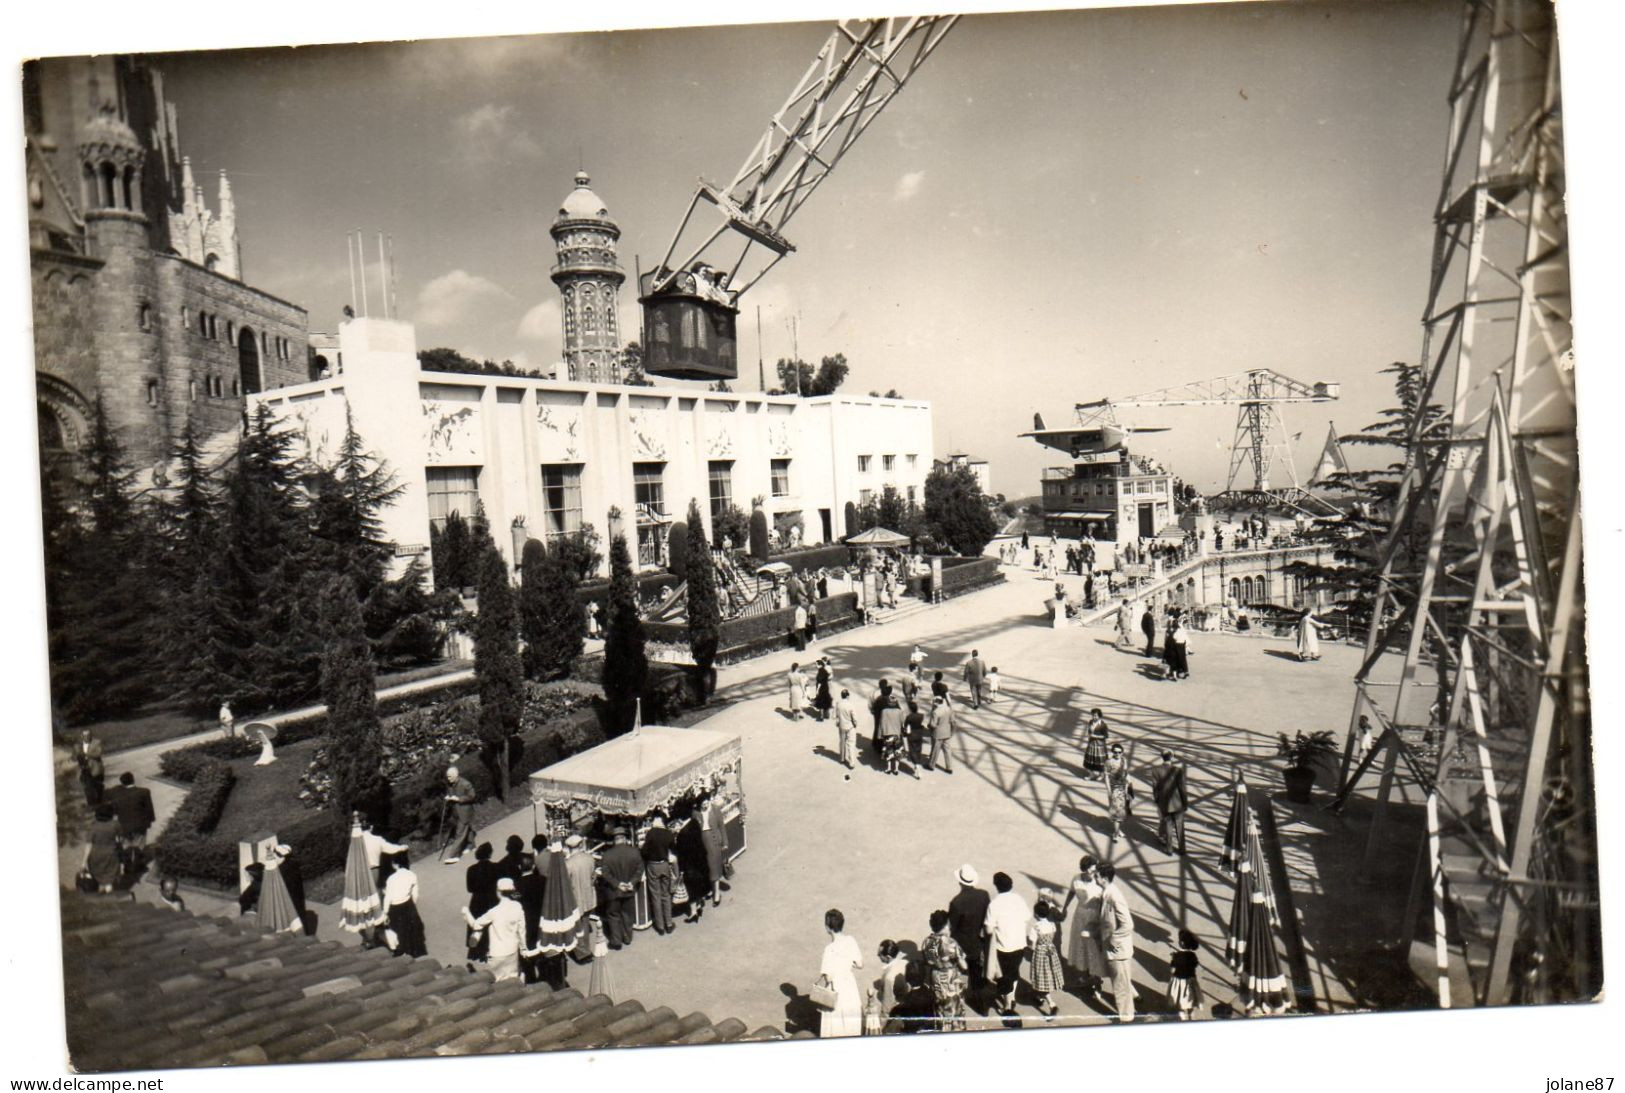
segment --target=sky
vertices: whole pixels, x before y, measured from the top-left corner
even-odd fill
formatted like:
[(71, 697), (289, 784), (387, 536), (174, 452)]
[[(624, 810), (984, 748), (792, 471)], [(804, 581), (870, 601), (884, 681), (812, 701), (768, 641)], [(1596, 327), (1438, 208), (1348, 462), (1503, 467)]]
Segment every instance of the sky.
[[(739, 389), (756, 387), (755, 359), (791, 355), (793, 318), (803, 359), (845, 353), (851, 392), (894, 389), (933, 401), (937, 448), (989, 458), (997, 492), (1035, 494), (1041, 467), (1063, 461), (1018, 436), (1040, 411), (1051, 426), (1069, 420), (1073, 403), (1264, 367), (1344, 385), (1341, 403), (1288, 409), (1302, 474), (1311, 469), (1330, 421), (1352, 432), (1389, 404), (1380, 368), (1416, 356), (1446, 118), (1444, 98), (1457, 23), (1454, 4), (1361, 2), (967, 16), (785, 230), (799, 249), (742, 299)], [(395, 242), (399, 314), (417, 324), (419, 343), (538, 367), (558, 360), (561, 335), (548, 227), (580, 166), (621, 226), (624, 266), (662, 255), (700, 176), (727, 181), (828, 33), (826, 22), (175, 54), (160, 59), (185, 150), (204, 180), (224, 168), (233, 180), (247, 281), (308, 308), (312, 330), (332, 330), (350, 296), (345, 231), (388, 232)], [(1131, 420), (1174, 430), (1140, 442), (1200, 488), (1222, 487), (1235, 411), (1213, 408), (1136, 412)], [(629, 285), (620, 296), (623, 337), (637, 337), (636, 303)]]

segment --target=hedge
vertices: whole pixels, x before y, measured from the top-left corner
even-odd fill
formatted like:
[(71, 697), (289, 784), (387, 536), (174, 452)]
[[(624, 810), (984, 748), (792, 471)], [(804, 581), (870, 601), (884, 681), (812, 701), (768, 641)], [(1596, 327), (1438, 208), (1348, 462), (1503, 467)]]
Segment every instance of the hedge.
[[(778, 648), (788, 647), (796, 608), (790, 607), (748, 617), (725, 620), (722, 624), (717, 664), (733, 663)], [(817, 618), (820, 636), (849, 628), (858, 622), (855, 593), (841, 593), (817, 601)], [(686, 645), (688, 640), (686, 623), (645, 622), (645, 630), (648, 640)]]
[[(657, 595), (662, 596), (670, 589), (680, 583), (680, 579), (669, 572), (659, 571), (640, 574), (636, 576), (637, 593), (640, 603)], [(599, 601), (602, 606), (607, 600), (609, 592), (609, 582), (604, 579), (581, 584), (577, 591), (577, 602), (584, 608), (589, 601)]]
[(770, 562), (781, 562), (790, 566), (792, 570), (798, 573), (813, 569), (846, 567), (851, 561), (851, 548), (841, 544), (821, 544), (773, 555)]
[(205, 757), (196, 771), (192, 788), (168, 822), (154, 848), (154, 856), (162, 872), (201, 878), (232, 886), (236, 885), (238, 865), (237, 841), (214, 837), (214, 833), (235, 781), (235, 774), (228, 764), (217, 758)]
[[(210, 759), (229, 760), (257, 755), (261, 749), (259, 743), (240, 736), (231, 738), (220, 737), (163, 752), (159, 758), (160, 775), (175, 781), (185, 783), (193, 782), (200, 765)], [(427, 701), (447, 701), (477, 693), (477, 680), (469, 678), (390, 697), (378, 701), (378, 714), (381, 719), (420, 707)], [(302, 716), (286, 718), (278, 722), (275, 743), (279, 747), (327, 735), (327, 716), (320, 708)]]
[(1005, 579), (1000, 570), (997, 559), (983, 557), (951, 559), (955, 564), (949, 566), (949, 559), (944, 559), (941, 593), (945, 599), (1001, 582)]

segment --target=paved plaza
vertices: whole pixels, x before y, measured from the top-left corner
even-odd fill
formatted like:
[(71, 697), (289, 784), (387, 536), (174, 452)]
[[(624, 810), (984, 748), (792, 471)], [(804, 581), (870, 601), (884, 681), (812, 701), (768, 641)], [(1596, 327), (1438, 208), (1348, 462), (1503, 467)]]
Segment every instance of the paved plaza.
[[(730, 703), (701, 726), (738, 734), (743, 739), (749, 846), (723, 904), (667, 938), (641, 931), (629, 949), (611, 955), (612, 993), (656, 1005), (738, 1017), (751, 1027), (817, 1024), (805, 992), (817, 973), (824, 910), (838, 906), (877, 976), (876, 948), (884, 937), (915, 944), (928, 933), (928, 915), (956, 894), (955, 870), (970, 862), (988, 888), (993, 872), (1006, 871), (1029, 902), (1042, 887), (1064, 891), (1083, 852), (1114, 862), (1136, 916), (1136, 976), (1142, 1013), (1158, 1012), (1173, 932), (1186, 925), (1204, 941), (1201, 980), (1210, 1004), (1231, 1000), (1234, 984), (1222, 956), (1234, 881), (1216, 867), (1235, 770), (1272, 794), (1281, 786), (1274, 733), (1346, 727), (1358, 649), (1327, 643), (1320, 663), (1299, 664), (1287, 639), (1193, 634), (1191, 680), (1165, 683), (1153, 661), (1114, 647), (1108, 627), (1051, 629), (1040, 609), (1049, 584), (1021, 567), (1006, 567), (1007, 582), (890, 623), (836, 634), (803, 654), (785, 651), (721, 670), (718, 693)], [(915, 642), (962, 697), (960, 665), (974, 647), (1005, 681), (1000, 699), (977, 712), (961, 704), (954, 772), (888, 779), (873, 765), (864, 724), (859, 768), (849, 777), (837, 761), (834, 723), (787, 719), (784, 676), (793, 660), (830, 656), (837, 681), (867, 699), (881, 676), (900, 674)], [(1102, 786), (1082, 776), (1082, 731), (1092, 706), (1102, 708), (1115, 735), (1135, 745), (1135, 768), (1149, 767), (1166, 745), (1187, 761), (1193, 802), (1183, 860), (1160, 853), (1152, 826), (1132, 819), (1122, 842), (1111, 844)], [(428, 857), (416, 863), (430, 955), (449, 964), (463, 960), (464, 869)], [(533, 834), (531, 809), (522, 807), (478, 834), (500, 848), (508, 834)], [(1058, 1023), (1104, 1021), (1105, 1015), (1076, 996), (1057, 994)], [(172, 744), (115, 755), (108, 769), (154, 773), (157, 754)], [(188, 892), (188, 902), (203, 913), (234, 914), (230, 902)], [(339, 936), (336, 908), (318, 907), (325, 937)], [(1139, 780), (1137, 807), (1150, 818), (1149, 785)], [(1024, 1004), (1022, 1023), (1049, 1024)]]

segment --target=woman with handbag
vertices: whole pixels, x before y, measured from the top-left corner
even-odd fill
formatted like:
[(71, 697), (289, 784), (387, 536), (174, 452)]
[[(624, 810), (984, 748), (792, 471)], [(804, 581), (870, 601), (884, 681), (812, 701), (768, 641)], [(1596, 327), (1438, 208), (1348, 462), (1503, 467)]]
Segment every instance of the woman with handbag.
[(863, 967), (863, 959), (859, 945), (852, 937), (843, 933), (844, 917), (838, 909), (830, 909), (823, 918), (830, 940), (823, 951), (819, 979), (811, 993), (812, 1001), (823, 1011), (819, 1034), (822, 1039), (862, 1035), (864, 994), (859, 988), (854, 972)]
[(1130, 798), (1129, 771), (1122, 744), (1113, 742), (1105, 768), (1105, 776), (1108, 794), (1108, 814), (1113, 826), (1111, 841), (1119, 841), (1122, 837), (1122, 825), (1130, 810)]

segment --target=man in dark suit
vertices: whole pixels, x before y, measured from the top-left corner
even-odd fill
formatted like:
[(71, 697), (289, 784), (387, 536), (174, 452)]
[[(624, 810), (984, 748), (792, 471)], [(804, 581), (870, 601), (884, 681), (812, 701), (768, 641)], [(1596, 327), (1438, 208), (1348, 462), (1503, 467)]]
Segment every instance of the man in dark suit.
[(1159, 833), (1165, 853), (1183, 855), (1185, 847), (1184, 834), (1185, 813), (1188, 805), (1185, 769), (1171, 751), (1165, 750), (1161, 754), (1162, 764), (1157, 768), (1152, 780), (1153, 797), (1159, 813)]
[(600, 900), (599, 904), (609, 948), (618, 949), (631, 944), (637, 884), (644, 871), (643, 860), (637, 849), (632, 846), (627, 830), (622, 826), (612, 831), (613, 844), (602, 853), (598, 866)]
[(145, 845), (147, 834), (156, 818), (150, 790), (135, 785), (134, 775), (130, 772), (123, 772), (119, 778), (119, 783), (105, 794), (106, 802), (113, 807), (118, 824), (120, 839), (126, 847), (141, 847)]
[(950, 934), (965, 953), (969, 975), (969, 986), (972, 992), (980, 992), (986, 988), (986, 968), (987, 942), (985, 930), (987, 910), (991, 897), (985, 890), (977, 887), (978, 877), (976, 870), (967, 863), (955, 874), (960, 886), (959, 893), (949, 902), (948, 909)]
[[(522, 854), (520, 862), (523, 870), (516, 883), (517, 897), (525, 916), (525, 949), (533, 949), (537, 945), (539, 934), (539, 921), (546, 889), (546, 878), (541, 870), (547, 843), (542, 839), (542, 852)], [(544, 976), (541, 958), (531, 959), (521, 956), (522, 979), (528, 983), (539, 982)]]

